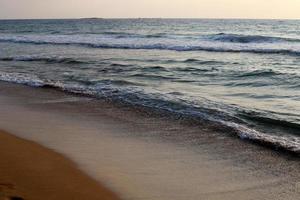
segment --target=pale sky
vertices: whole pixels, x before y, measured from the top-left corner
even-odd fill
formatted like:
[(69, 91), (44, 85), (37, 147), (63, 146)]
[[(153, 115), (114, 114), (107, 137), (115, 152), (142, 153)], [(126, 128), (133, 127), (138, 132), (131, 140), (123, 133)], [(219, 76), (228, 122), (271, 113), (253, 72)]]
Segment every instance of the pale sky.
[(20, 19), (27, 18), (74, 18), (91, 17), (114, 18), (136, 18), (140, 17), (151, 18), (247, 18), (290, 19), (300, 19), (300, 0), (0, 0), (0, 19), (16, 18)]

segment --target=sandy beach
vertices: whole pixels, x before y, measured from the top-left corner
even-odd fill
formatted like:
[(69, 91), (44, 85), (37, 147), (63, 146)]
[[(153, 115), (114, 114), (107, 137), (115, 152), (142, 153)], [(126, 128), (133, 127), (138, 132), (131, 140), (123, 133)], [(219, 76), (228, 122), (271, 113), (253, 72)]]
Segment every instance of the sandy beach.
[(81, 200), (85, 199), (96, 200), (115, 200), (119, 198), (108, 190), (76, 168), (76, 166), (69, 160), (59, 154), (52, 151), (35, 143), (18, 138), (4, 131), (0, 131), (0, 200), (9, 199), (20, 199), (41, 200), (76, 199)]
[[(26, 142), (7, 134), (1, 134), (1, 172), (0, 177), (1, 183), (12, 185), (13, 189), (8, 189), (9, 195), (21, 196), (27, 199), (82, 199), (116, 199), (114, 195), (99, 185), (96, 181), (100, 182), (123, 199), (188, 200), (202, 199), (209, 200), (282, 200), (286, 199), (297, 200), (299, 196), (300, 165), (298, 157), (270, 149), (244, 141), (226, 134), (226, 130), (217, 131), (203, 125), (173, 119), (167, 116), (91, 98), (66, 93), (50, 88), (33, 88), (25, 86), (6, 83), (0, 83), (0, 127), (18, 137), (26, 139)], [(88, 175), (83, 175), (75, 166)], [(39, 143), (49, 149), (42, 148)], [(48, 150), (53, 150), (61, 155)]]

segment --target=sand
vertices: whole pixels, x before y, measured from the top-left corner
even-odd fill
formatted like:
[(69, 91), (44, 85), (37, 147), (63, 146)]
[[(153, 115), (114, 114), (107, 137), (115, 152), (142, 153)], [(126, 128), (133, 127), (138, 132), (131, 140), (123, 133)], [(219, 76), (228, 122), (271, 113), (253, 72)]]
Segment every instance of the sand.
[[(134, 200), (148, 199), (159, 200), (280, 200), (298, 200), (300, 193), (300, 159), (228, 135), (225, 130), (214, 131), (202, 124), (196, 124), (172, 119), (168, 116), (150, 113), (144, 110), (91, 98), (74, 95), (48, 88), (34, 88), (6, 83), (0, 83), (0, 128), (5, 130), (21, 138), (35, 142), (55, 151), (70, 159), (81, 170), (116, 193), (123, 199)], [(67, 179), (65, 185), (75, 181)], [(21, 192), (31, 191), (25, 189)], [(47, 182), (44, 187), (49, 187)]]
[(32, 142), (21, 139), (0, 130), (0, 200), (8, 199), (53, 200), (114, 200), (118, 199), (114, 194), (86, 175), (76, 168), (76, 167), (72, 162), (61, 155)]

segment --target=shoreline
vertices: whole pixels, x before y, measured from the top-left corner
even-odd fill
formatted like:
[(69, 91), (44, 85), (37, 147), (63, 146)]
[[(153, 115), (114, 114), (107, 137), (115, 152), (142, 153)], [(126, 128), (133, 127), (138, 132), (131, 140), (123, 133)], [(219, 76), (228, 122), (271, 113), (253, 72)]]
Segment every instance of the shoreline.
[[(155, 117), (159, 117), (163, 116), (175, 121), (185, 122), (188, 124), (196, 124), (200, 126), (204, 126), (208, 127), (213, 131), (226, 130), (228, 134), (235, 138), (246, 141), (254, 145), (262, 146), (263, 147), (269, 149), (289, 155), (299, 157), (300, 155), (300, 150), (299, 143), (296, 137), (291, 138), (291, 141), (286, 142), (287, 138), (281, 136), (275, 135), (270, 135), (258, 129), (258, 130), (250, 126), (250, 124), (244, 124), (234, 121), (226, 121), (215, 119), (203, 118), (199, 115), (194, 115), (187, 113), (175, 111), (157, 107), (150, 107), (146, 105), (141, 104), (137, 104), (130, 102), (125, 101), (121, 99), (114, 98), (101, 96), (97, 96), (93, 94), (85, 93), (70, 89), (65, 89), (58, 86), (52, 85), (48, 83), (38, 84), (37, 85), (28, 83), (22, 83), (0, 80), (0, 84), (7, 84), (18, 85), (35, 89), (40, 89), (53, 90), (58, 92), (62, 92), (68, 95), (73, 96), (85, 98), (91, 98), (97, 101), (101, 101), (106, 104), (110, 104), (115, 107), (120, 108), (126, 107), (135, 112), (143, 113), (147, 113), (146, 115)], [(292, 123), (289, 129), (294, 130), (294, 127)], [(271, 124), (269, 124), (271, 129)]]
[(171, 119), (166, 116), (155, 115), (128, 107), (77, 95), (67, 93), (49, 88), (36, 88), (8, 83), (0, 83), (0, 127), (21, 138), (33, 141), (57, 152), (70, 159), (84, 172), (114, 191), (123, 199), (138, 200), (136, 199), (179, 200), (209, 199), (214, 200), (240, 200), (261, 199), (268, 200), (275, 199), (279, 196), (283, 199), (295, 199), (299, 195), (300, 165), (298, 158), (265, 148), (233, 137), (227, 134), (226, 130), (213, 131), (205, 126)]
[(18, 199), (25, 199), (38, 200), (42, 199), (47, 200), (71, 199), (78, 200), (86, 199), (95, 200), (119, 200), (117, 196), (97, 182), (93, 180), (78, 169), (73, 162), (59, 154), (33, 142), (18, 138), (4, 131), (0, 131), (0, 199)]

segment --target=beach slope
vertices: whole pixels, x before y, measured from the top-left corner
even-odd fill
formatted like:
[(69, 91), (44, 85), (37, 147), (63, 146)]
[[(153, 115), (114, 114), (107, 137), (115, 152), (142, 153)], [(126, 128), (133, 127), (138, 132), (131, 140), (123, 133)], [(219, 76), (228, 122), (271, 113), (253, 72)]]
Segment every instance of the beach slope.
[(84, 174), (75, 167), (73, 163), (61, 155), (32, 142), (17, 138), (17, 137), (0, 130), (0, 199), (11, 199), (50, 200), (65, 200), (69, 199), (76, 200), (81, 200), (85, 199), (92, 200), (113, 200), (118, 199), (114, 194)]

